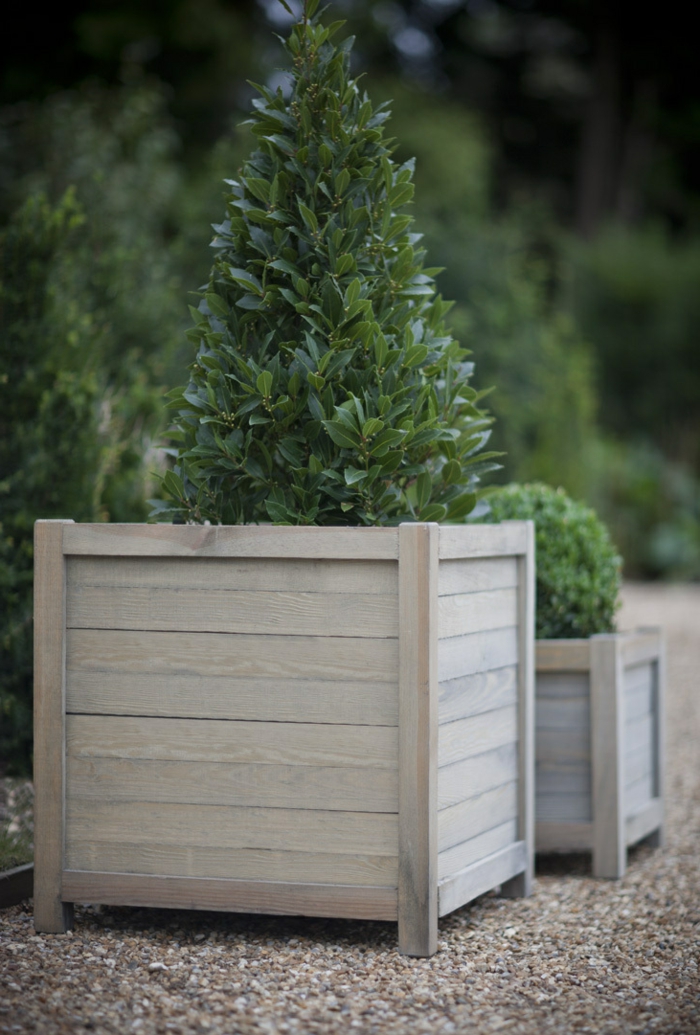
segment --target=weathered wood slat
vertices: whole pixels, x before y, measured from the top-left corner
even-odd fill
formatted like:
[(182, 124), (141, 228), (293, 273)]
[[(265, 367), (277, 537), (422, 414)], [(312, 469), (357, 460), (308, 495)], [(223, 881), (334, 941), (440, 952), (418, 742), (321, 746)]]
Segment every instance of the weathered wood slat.
[(442, 725), (438, 729), (438, 754), (440, 766), (447, 766), (475, 755), (480, 755), (506, 744), (515, 743), (518, 735), (517, 720), (517, 706), (512, 705), (499, 709)]
[(535, 648), (535, 662), (539, 681), (539, 673), (548, 671), (561, 672), (588, 672), (590, 668), (590, 641), (586, 639), (548, 640), (541, 639), (536, 641)]
[(396, 769), (353, 768), (270, 764), (262, 765), (113, 758), (90, 758), (69, 756), (67, 763), (67, 793), (69, 797), (112, 802), (126, 801), (171, 802), (178, 803), (374, 812), (398, 812), (398, 777)]
[(590, 763), (583, 762), (575, 763), (551, 763), (547, 764), (538, 762), (536, 769), (536, 790), (538, 794), (551, 795), (562, 794), (591, 795), (591, 768)]
[(582, 851), (591, 850), (593, 846), (593, 826), (592, 822), (582, 823), (561, 822), (547, 823), (537, 821), (535, 828), (535, 843), (537, 852), (558, 851)]
[(72, 842), (68, 845), (66, 863), (69, 869), (100, 872), (162, 874), (187, 877), (200, 877), (293, 882), (333, 883), (376, 886), (381, 885), (397, 887), (398, 860), (396, 855), (365, 855), (316, 852), (221, 848), (209, 845), (203, 846), (166, 845), (154, 843), (104, 842), (92, 839)]
[(656, 797), (632, 814), (626, 817), (625, 826), (625, 840), (628, 845), (635, 843), (662, 826), (664, 813), (663, 799)]
[(642, 662), (644, 663), (626, 667), (623, 671), (624, 689), (625, 695), (630, 694), (643, 687), (648, 688), (653, 687), (655, 662)]
[(517, 587), (517, 558), (512, 556), (465, 560), (442, 560), (439, 566), (438, 583), (438, 592), (440, 597), (456, 594), (471, 593)]
[(513, 819), (499, 825), (475, 837), (470, 838), (461, 843), (439, 853), (438, 860), (438, 879), (441, 880), (476, 862), (501, 850), (517, 840), (517, 820)]
[(538, 698), (535, 711), (536, 719), (536, 730), (558, 730), (579, 729), (590, 731), (590, 699), (586, 697), (579, 698), (568, 697), (564, 698)]
[(62, 893), (66, 900), (146, 907), (187, 908), (282, 915), (300, 915), (392, 920), (397, 920), (396, 888), (373, 888), (352, 886), (210, 879), (131, 874), (99, 873), (65, 870), (62, 879)]
[(589, 674), (585, 672), (538, 671), (536, 677), (536, 692), (537, 702), (541, 699), (590, 698), (590, 689)]
[(460, 677), (516, 664), (518, 660), (517, 628), (513, 627), (481, 632), (440, 641), (438, 655), (438, 676), (439, 682), (455, 679)]
[(653, 717), (649, 715), (644, 715), (625, 725), (625, 735), (624, 740), (625, 756), (645, 749), (651, 758), (654, 749), (653, 738), (654, 733), (653, 724)]
[(517, 744), (512, 742), (485, 753), (438, 768), (438, 809), (444, 809), (518, 778), (518, 755)]
[(592, 799), (590, 793), (577, 794), (573, 793), (558, 793), (554, 794), (536, 793), (536, 812), (539, 822), (561, 822), (582, 823), (592, 821)]
[(523, 554), (527, 547), (527, 522), (509, 521), (500, 524), (482, 525), (440, 526), (439, 555), (441, 561), (460, 558), (494, 557), (498, 556)]
[(507, 784), (439, 812), (438, 817), (438, 851), (441, 852), (483, 832), (517, 817), (518, 808), (517, 791), (517, 781), (512, 781)]
[(590, 748), (591, 740), (588, 730), (536, 730), (536, 757), (538, 761), (547, 764), (554, 762), (586, 762), (590, 760)]
[(228, 722), (198, 720), (72, 715), (66, 721), (67, 753), (76, 757), (91, 758), (122, 758), (257, 764), (352, 767), (395, 770), (398, 762), (398, 733), (395, 727), (362, 727), (296, 723)]
[(67, 588), (69, 594), (90, 587), (149, 589), (209, 590), (215, 587), (220, 590), (312, 593), (373, 594), (398, 596), (398, 567), (396, 561), (348, 560), (281, 558), (152, 557), (72, 556), (67, 559)]
[(496, 886), (505, 883), (518, 874), (526, 870), (529, 858), (525, 841), (518, 841), (469, 866), (441, 882), (439, 886), (439, 915), (443, 916)]
[(624, 790), (624, 814), (627, 816), (635, 813), (654, 798), (654, 792), (653, 777), (651, 773), (633, 783), (626, 786)]
[(638, 630), (628, 637), (621, 637), (620, 648), (623, 666), (628, 667), (657, 659), (661, 648), (661, 634), (659, 629), (652, 630)]
[(652, 714), (655, 709), (655, 703), (654, 682), (652, 678), (651, 666), (644, 666), (646, 671), (644, 680), (637, 680), (635, 685), (631, 686), (626, 685), (624, 693), (624, 721), (628, 724), (646, 715)]
[(122, 673), (89, 670), (68, 671), (65, 707), (69, 713), (260, 721), (398, 726), (398, 679), (394, 682), (313, 680), (276, 678), (272, 679), (142, 673), (130, 673), (126, 679)]
[(69, 593), (67, 601), (67, 624), (69, 628), (167, 631), (208, 633), (281, 634), (287, 636), (398, 637), (398, 609), (396, 597), (365, 594), (232, 591), (215, 588), (192, 590), (149, 588), (82, 587), (77, 593)]
[(515, 704), (517, 700), (517, 665), (502, 668), (460, 677), (439, 683), (439, 723), (443, 724), (463, 718)]
[(492, 629), (512, 627), (517, 624), (517, 589), (500, 589), (478, 593), (464, 593), (441, 597), (439, 601), (438, 635), (440, 639), (444, 639)]
[(398, 530), (393, 528), (288, 527), (239, 525), (235, 526), (197, 526), (88, 523), (71, 525), (63, 533), (63, 550), (65, 555), (220, 557), (247, 557), (370, 560), (396, 560), (398, 553)]
[(624, 762), (624, 775), (625, 785), (628, 786), (647, 776), (653, 776), (654, 769), (653, 758), (646, 746), (633, 752), (626, 754)]
[(69, 842), (88, 840), (202, 847), (270, 849), (280, 851), (308, 851), (309, 846), (322, 853), (389, 855), (398, 854), (398, 817), (392, 814), (340, 812), (313, 810), (187, 805), (166, 803), (130, 802), (108, 803), (73, 798), (66, 803), (66, 822)]
[(369, 638), (245, 635), (74, 629), (67, 632), (67, 666), (69, 671), (109, 671), (122, 673), (126, 682), (132, 673), (150, 672), (154, 674), (275, 678), (295, 678), (384, 682), (396, 682), (398, 669), (398, 640)]

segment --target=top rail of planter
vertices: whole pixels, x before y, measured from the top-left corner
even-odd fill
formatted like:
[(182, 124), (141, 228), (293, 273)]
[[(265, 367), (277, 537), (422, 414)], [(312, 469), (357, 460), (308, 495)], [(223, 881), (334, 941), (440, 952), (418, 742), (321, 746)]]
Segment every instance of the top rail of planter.
[(662, 633), (660, 628), (641, 628), (617, 634), (599, 634), (587, 639), (536, 640), (536, 667), (539, 672), (554, 671), (587, 672), (591, 666), (591, 644), (592, 640), (617, 639), (624, 666), (631, 666), (653, 660), (658, 657), (662, 644)]
[[(399, 556), (399, 529), (390, 528), (259, 526), (244, 525), (226, 526), (119, 524), (94, 523), (76, 524), (67, 521), (63, 527), (63, 554), (68, 555), (170, 557), (235, 557), (332, 559), (345, 560), (397, 560)], [(505, 522), (499, 525), (468, 525), (439, 527), (439, 557), (443, 560), (524, 554), (527, 550), (527, 524), (523, 522)]]

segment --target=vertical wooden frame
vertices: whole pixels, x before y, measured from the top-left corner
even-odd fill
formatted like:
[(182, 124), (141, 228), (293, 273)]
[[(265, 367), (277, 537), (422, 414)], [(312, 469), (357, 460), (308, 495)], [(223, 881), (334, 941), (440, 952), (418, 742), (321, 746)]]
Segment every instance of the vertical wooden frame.
[(399, 529), (399, 833), (398, 902), (399, 952), (413, 956), (429, 956), (436, 952), (438, 917), (437, 870), (438, 631), (437, 622), (438, 593), (439, 531), (437, 524), (402, 524)]
[(614, 634), (601, 634), (590, 638), (591, 747), (593, 826), (593, 876), (617, 879), (624, 875), (626, 863), (626, 841), (625, 837), (623, 764), (624, 760), (623, 665), (619, 637)]
[(654, 712), (655, 716), (654, 731), (654, 752), (655, 770), (654, 793), (656, 799), (660, 802), (661, 814), (659, 825), (648, 837), (648, 843), (655, 847), (662, 847), (665, 843), (665, 818), (663, 812), (665, 801), (665, 721), (666, 653), (664, 639), (657, 628), (639, 630), (653, 633), (659, 636), (658, 649), (658, 658), (654, 666), (655, 674)]
[(64, 853), (65, 805), (65, 562), (63, 552), (63, 530), (68, 521), (38, 521), (35, 526), (34, 552), (35, 566), (34, 597), (34, 724), (35, 844), (34, 911), (35, 928), (38, 932), (63, 933), (72, 925), (72, 905), (62, 903), (61, 887)]
[(502, 885), (501, 894), (505, 897), (522, 897), (531, 895), (534, 874), (535, 826), (535, 571), (535, 546), (534, 523), (528, 520), (526, 550), (518, 558), (518, 626), (519, 632), (518, 655), (518, 725), (519, 741), (518, 840), (525, 842), (527, 862), (525, 870)]

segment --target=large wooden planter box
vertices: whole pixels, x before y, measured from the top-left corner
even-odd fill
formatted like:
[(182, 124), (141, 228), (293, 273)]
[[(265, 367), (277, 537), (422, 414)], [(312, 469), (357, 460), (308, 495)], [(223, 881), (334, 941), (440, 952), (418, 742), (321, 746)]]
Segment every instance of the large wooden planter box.
[(438, 917), (500, 884), (510, 895), (529, 892), (534, 842), (534, 729), (533, 542), (531, 523), (451, 527), (423, 524), (377, 529), (108, 525), (38, 522), (36, 528), (35, 642), (36, 928), (46, 932), (65, 930), (73, 901), (397, 920), (400, 949), (407, 954), (428, 955), (436, 950)]
[(594, 876), (617, 878), (625, 873), (627, 846), (653, 834), (652, 843), (663, 843), (663, 796), (664, 658), (662, 637), (659, 629), (640, 629), (635, 632), (594, 636), (586, 640), (538, 640), (536, 646), (536, 850), (592, 850)]

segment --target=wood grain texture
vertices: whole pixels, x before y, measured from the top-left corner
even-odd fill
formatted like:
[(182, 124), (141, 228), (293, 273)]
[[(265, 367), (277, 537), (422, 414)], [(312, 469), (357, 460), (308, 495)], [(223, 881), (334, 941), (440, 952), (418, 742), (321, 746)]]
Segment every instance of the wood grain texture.
[(439, 551), (440, 561), (454, 559), (488, 557), (498, 557), (523, 554), (527, 548), (527, 535), (526, 522), (516, 521), (507, 521), (499, 524), (440, 526)]
[(538, 822), (549, 823), (559, 822), (568, 823), (584, 823), (592, 821), (592, 799), (590, 793), (570, 793), (559, 791), (555, 793), (548, 793), (538, 792), (536, 798), (536, 814)]
[(623, 794), (624, 808), (624, 813), (625, 817), (636, 813), (645, 805), (654, 798), (654, 782), (652, 772), (633, 782), (625, 786)]
[(584, 794), (590, 797), (592, 789), (591, 780), (591, 768), (590, 763), (584, 762), (573, 763), (559, 762), (552, 762), (546, 763), (538, 760), (536, 767), (536, 794)]
[(68, 713), (208, 719), (394, 726), (398, 726), (398, 672), (393, 683), (367, 680), (343, 681), (324, 679), (255, 678), (138, 672), (125, 677), (122, 673), (87, 669), (73, 670), (67, 672), (66, 706)]
[(633, 844), (662, 828), (664, 817), (664, 801), (660, 798), (654, 798), (643, 806), (635, 813), (625, 818), (625, 840), (627, 845)]
[(199, 590), (160, 588), (83, 587), (67, 596), (67, 624), (69, 628), (170, 631), (183, 632), (250, 634), (279, 634), (287, 636), (378, 637), (398, 637), (398, 610), (396, 597), (375, 594), (307, 593), (288, 591), (240, 591), (212, 588)]
[(413, 956), (430, 956), (437, 950), (437, 813), (438, 643), (438, 526), (433, 524), (404, 524), (399, 527), (399, 626), (400, 630), (399, 701), (399, 879), (398, 889), (399, 948), (402, 953)]
[(34, 541), (34, 827), (35, 874), (34, 879), (34, 924), (37, 932), (62, 933), (73, 924), (71, 907), (65, 907), (61, 897), (61, 876), (64, 852), (64, 708), (65, 686), (65, 571), (62, 550), (63, 533), (66, 523), (59, 521), (39, 521), (35, 524)]
[(624, 754), (631, 754), (641, 751), (646, 751), (651, 759), (654, 752), (654, 717), (648, 713), (625, 724), (624, 737)]
[(518, 660), (518, 637), (517, 626), (509, 628), (489, 630), (439, 641), (438, 666), (438, 678), (440, 683), (460, 677), (516, 664)]
[(574, 672), (551, 670), (542, 670), (538, 668), (536, 674), (536, 695), (538, 702), (540, 699), (583, 698), (588, 699), (590, 695), (590, 681), (588, 672)]
[(86, 588), (209, 590), (213, 588), (236, 591), (359, 594), (398, 595), (398, 566), (396, 561), (280, 558), (153, 557), (73, 556), (67, 558), (67, 590), (69, 597)]
[(517, 556), (459, 560), (442, 560), (439, 565), (438, 582), (438, 593), (440, 597), (451, 595), (514, 588), (517, 584)]
[(513, 819), (492, 828), (483, 833), (439, 853), (438, 860), (438, 879), (442, 880), (455, 874), (466, 867), (485, 858), (517, 841), (517, 820)]
[(518, 745), (512, 742), (487, 752), (438, 768), (438, 808), (443, 809), (514, 780), (518, 779)]
[(527, 868), (527, 849), (524, 842), (518, 841), (444, 879), (439, 886), (439, 915), (443, 916), (498, 885), (503, 885)]
[(593, 852), (593, 872), (596, 877), (618, 878), (624, 875), (626, 864), (626, 851), (624, 834), (623, 765), (624, 752), (623, 687), (623, 667), (620, 639), (617, 634), (591, 636), (591, 747), (594, 831)]
[(518, 742), (518, 706), (512, 705), (489, 712), (441, 725), (438, 732), (438, 754), (440, 766), (446, 766), (472, 756), (482, 754), (506, 744)]
[(516, 704), (517, 700), (517, 666), (512, 665), (445, 681), (439, 684), (439, 722), (442, 724)]
[(517, 589), (513, 588), (470, 593), (455, 594), (439, 598), (438, 620), (439, 638), (443, 639), (488, 630), (511, 627), (517, 625)]
[(68, 755), (86, 758), (160, 759), (166, 761), (210, 762), (285, 765), (350, 767), (395, 770), (398, 763), (398, 733), (395, 727), (363, 727), (294, 723), (234, 722), (199, 720), (70, 715), (65, 723)]
[(346, 560), (396, 560), (398, 555), (398, 530), (391, 528), (296, 527), (239, 525), (235, 526), (186, 526), (166, 524), (98, 524), (73, 525), (64, 537), (64, 553), (68, 555), (171, 557), (233, 557), (298, 558)]
[(90, 758), (69, 756), (67, 760), (66, 793), (69, 800), (80, 799), (114, 802), (137, 801), (331, 810), (398, 813), (398, 775), (396, 769), (352, 768), (295, 765), (210, 763), (119, 758)]
[(507, 821), (517, 818), (518, 806), (517, 781), (513, 781), (439, 812), (438, 817), (438, 851), (441, 852), (463, 842)]
[(586, 697), (577, 698), (573, 697), (552, 698), (538, 697), (536, 707), (536, 729), (541, 730), (565, 730), (576, 729), (590, 731), (590, 699)]
[(69, 842), (94, 840), (106, 842), (153, 843), (165, 845), (229, 848), (247, 848), (306, 852), (311, 845), (315, 851), (326, 853), (395, 856), (398, 852), (398, 828), (396, 815), (381, 813), (363, 813), (294, 809), (286, 809), (138, 802), (106, 802), (73, 799), (68, 801), (66, 809), (66, 829)]
[(296, 678), (323, 680), (394, 682), (398, 668), (398, 640), (342, 637), (263, 635), (232, 635), (222, 634), (73, 629), (67, 632), (67, 666), (69, 671), (104, 671), (121, 673), (126, 683), (131, 675), (146, 671), (153, 674), (266, 678), (271, 679)]
[(593, 846), (593, 823), (575, 823), (565, 822), (545, 823), (537, 820), (535, 827), (535, 843), (537, 852), (562, 851), (590, 851)]
[(69, 869), (101, 872), (163, 874), (186, 877), (201, 877), (249, 880), (265, 880), (300, 883), (348, 884), (362, 886), (390, 886), (396, 888), (398, 879), (398, 859), (396, 855), (368, 855), (260, 849), (239, 849), (204, 846), (165, 845), (156, 843), (104, 842), (91, 839), (83, 841), (72, 841), (67, 848), (66, 864)]
[[(626, 787), (636, 782), (646, 776), (650, 776), (654, 783), (655, 768), (653, 755), (645, 747), (640, 750), (626, 753), (624, 761), (624, 781)], [(654, 796), (656, 796), (656, 790), (654, 790)]]
[(283, 915), (301, 915), (383, 920), (397, 920), (396, 890), (392, 888), (375, 888), (333, 885), (175, 877), (138, 874), (100, 873), (65, 870), (62, 879), (63, 896), (68, 900), (120, 905), (212, 910)]
[(590, 668), (590, 639), (548, 640), (542, 639), (535, 642), (535, 661), (537, 673), (550, 671), (561, 672), (588, 672)]

